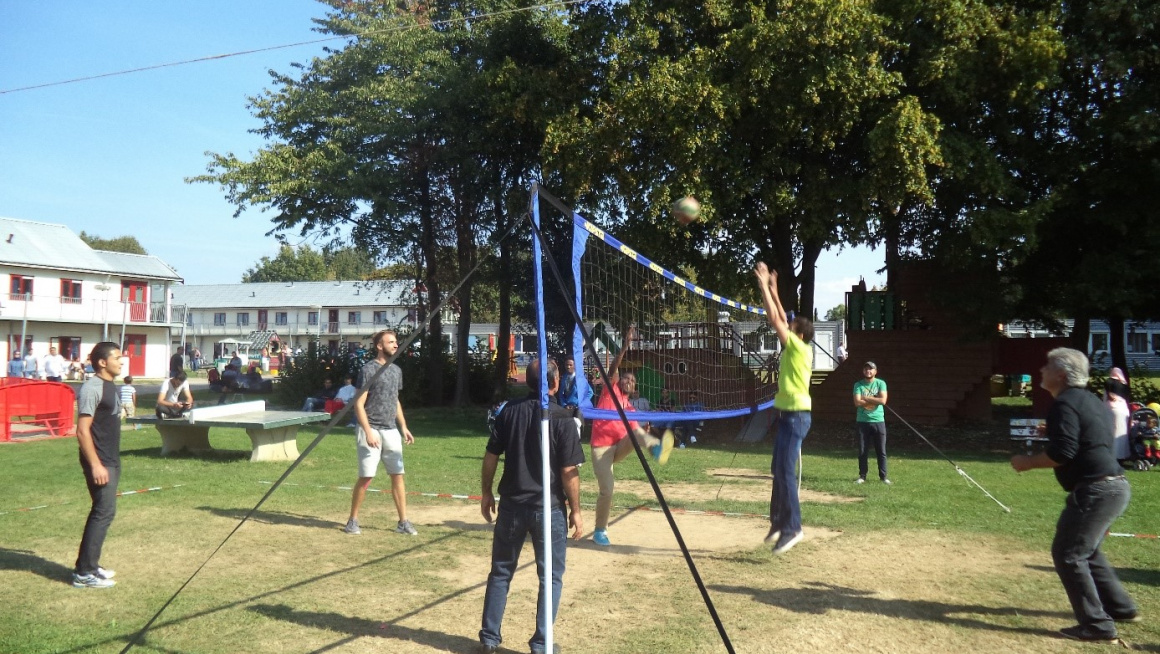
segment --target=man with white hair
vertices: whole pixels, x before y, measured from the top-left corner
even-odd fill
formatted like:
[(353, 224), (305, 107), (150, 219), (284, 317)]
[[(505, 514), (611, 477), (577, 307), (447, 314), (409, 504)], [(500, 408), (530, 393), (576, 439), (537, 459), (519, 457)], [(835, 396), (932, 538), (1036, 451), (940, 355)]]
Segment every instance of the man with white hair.
[(1087, 390), (1089, 363), (1084, 353), (1068, 348), (1055, 348), (1047, 354), (1047, 363), (1041, 369), (1041, 386), (1055, 397), (1046, 420), (1047, 445), (1045, 451), (1032, 455), (1016, 455), (1011, 460), (1012, 467), (1019, 472), (1037, 468), (1052, 468), (1059, 483), (1068, 492), (1065, 507), (1058, 520), (1052, 550), (1054, 566), (1067, 594), (1078, 625), (1060, 630), (1061, 635), (1076, 640), (1096, 642), (1114, 642), (1118, 640), (1115, 622), (1138, 622), (1140, 618), (1136, 604), (1123, 588), (1114, 570), (1100, 550), (1100, 545), (1111, 524), (1124, 512), (1132, 493), (1113, 452), (1113, 414), (1095, 395)]

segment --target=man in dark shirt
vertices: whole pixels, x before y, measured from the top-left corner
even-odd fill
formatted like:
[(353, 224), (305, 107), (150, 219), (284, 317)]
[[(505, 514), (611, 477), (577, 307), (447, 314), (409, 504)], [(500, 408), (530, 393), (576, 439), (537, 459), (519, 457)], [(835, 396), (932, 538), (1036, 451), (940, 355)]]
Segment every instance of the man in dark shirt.
[[(550, 515), (552, 578), (552, 623), (559, 607), (565, 563), (567, 532), (563, 510), (564, 502), (569, 506), (569, 523), (573, 531), (572, 538), (579, 539), (583, 532), (579, 495), (578, 467), (585, 460), (573, 411), (562, 408), (551, 398), (548, 407), (550, 451), (549, 456), (551, 506), (545, 511), (543, 506), (541, 424), (543, 413), (537, 393), (519, 401), (508, 403), (496, 418), (496, 427), (487, 444), (482, 469), (481, 513), (490, 524), (496, 511), (493, 483), (500, 455), (506, 459), (499, 487), (501, 501), (494, 531), (491, 569), (487, 581), (480, 638), (482, 652), (497, 652), (502, 639), (500, 629), (511, 579), (517, 567), (521, 550), (528, 535), (532, 535), (537, 568), (543, 569), (546, 554), (543, 547), (545, 514)], [(546, 621), (543, 612), (545, 585), (541, 577), (537, 605), (537, 628), (529, 643), (532, 654), (543, 654), (546, 650)], [(546, 375), (550, 395), (555, 396), (559, 385), (559, 372), (554, 362), (549, 361)], [(528, 366), (526, 375), (529, 388), (538, 389), (540, 384), (540, 365), (538, 359)]]
[(1139, 620), (1137, 607), (1120, 583), (1114, 570), (1098, 548), (1110, 526), (1126, 509), (1132, 492), (1113, 453), (1113, 414), (1098, 398), (1087, 390), (1089, 365), (1086, 355), (1076, 350), (1058, 347), (1048, 353), (1046, 365), (1041, 369), (1041, 386), (1056, 398), (1047, 415), (1046, 433), (1049, 440), (1045, 451), (1034, 455), (1015, 455), (1010, 462), (1017, 472), (1038, 468), (1053, 468), (1058, 482), (1069, 494), (1057, 524), (1052, 553), (1055, 568), (1071, 603), (1078, 625), (1060, 630), (1063, 636), (1082, 641), (1117, 641), (1116, 622), (1134, 622)]
[(170, 370), (169, 375), (171, 377), (175, 377), (182, 371), (184, 367), (183, 348), (178, 347), (175, 352), (171, 357), (169, 366)]
[(99, 566), (104, 541), (115, 514), (117, 490), (120, 473), (120, 405), (118, 389), (113, 380), (120, 374), (122, 366), (121, 352), (115, 343), (101, 342), (93, 347), (90, 358), (95, 375), (83, 384), (78, 395), (78, 411), (77, 436), (81, 465), (92, 502), (81, 542), (73, 576), (73, 586), (77, 588), (106, 588), (114, 585), (114, 572)]

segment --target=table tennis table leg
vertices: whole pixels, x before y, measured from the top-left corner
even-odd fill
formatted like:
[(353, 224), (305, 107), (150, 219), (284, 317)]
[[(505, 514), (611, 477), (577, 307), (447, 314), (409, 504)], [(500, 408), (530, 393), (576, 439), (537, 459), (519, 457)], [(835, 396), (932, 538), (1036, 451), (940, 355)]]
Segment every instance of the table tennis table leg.
[(299, 452), (297, 447), (296, 436), (299, 427), (295, 425), (270, 429), (248, 428), (247, 433), (251, 439), (253, 447), (251, 458), (251, 462), (264, 461), (292, 461), (298, 458)]
[(162, 443), (161, 455), (165, 456), (183, 450), (187, 450), (191, 452), (205, 452), (213, 449), (208, 440), (209, 426), (168, 423), (164, 421), (158, 421), (156, 427), (161, 437)]

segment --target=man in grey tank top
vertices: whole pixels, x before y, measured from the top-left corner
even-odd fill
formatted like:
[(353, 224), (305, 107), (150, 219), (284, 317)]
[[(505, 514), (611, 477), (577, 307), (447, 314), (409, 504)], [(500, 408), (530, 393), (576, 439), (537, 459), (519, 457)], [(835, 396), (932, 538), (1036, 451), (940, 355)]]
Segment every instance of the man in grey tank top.
[(399, 519), (395, 531), (402, 534), (417, 535), (417, 531), (407, 518), (403, 458), (403, 444), (413, 444), (414, 438), (407, 428), (402, 406), (397, 397), (402, 386), (402, 370), (393, 363), (379, 375), (380, 370), (398, 349), (397, 335), (392, 331), (384, 329), (373, 336), (376, 358), (362, 367), (360, 392), (355, 398), (356, 434), (359, 463), (359, 477), (353, 488), (351, 510), (344, 532), (351, 534), (360, 534), (358, 512), (381, 461), (391, 478), (393, 497)]

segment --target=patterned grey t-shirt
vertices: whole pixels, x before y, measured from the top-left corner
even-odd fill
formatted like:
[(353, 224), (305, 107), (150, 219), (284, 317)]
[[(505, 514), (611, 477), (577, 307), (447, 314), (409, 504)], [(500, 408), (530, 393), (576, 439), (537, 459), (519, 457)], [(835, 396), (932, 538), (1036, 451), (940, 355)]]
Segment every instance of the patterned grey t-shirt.
[(366, 394), (365, 409), (369, 424), (376, 429), (396, 429), (396, 414), (399, 391), (403, 384), (402, 371), (397, 365), (391, 364), (388, 370), (376, 379), (374, 378), (382, 364), (374, 359), (364, 365), (361, 372), (361, 389), (369, 388)]

